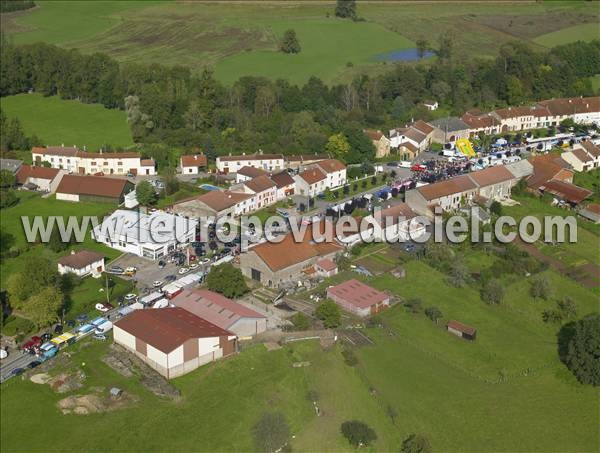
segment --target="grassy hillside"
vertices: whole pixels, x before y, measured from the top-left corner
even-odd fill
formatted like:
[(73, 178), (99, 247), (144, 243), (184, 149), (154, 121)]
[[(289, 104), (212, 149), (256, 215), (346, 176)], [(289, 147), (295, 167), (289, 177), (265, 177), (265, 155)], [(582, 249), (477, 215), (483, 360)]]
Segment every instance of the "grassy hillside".
[[(229, 82), (242, 75), (251, 74), (288, 78), (294, 81), (304, 81), (310, 75), (316, 75), (331, 83), (346, 80), (359, 71), (381, 71), (386, 68), (382, 63), (369, 63), (378, 53), (405, 48), (419, 39), (426, 39), (435, 48), (441, 33), (453, 32), (459, 50), (469, 56), (493, 57), (504, 42), (521, 40), (541, 49), (548, 44), (535, 42), (537, 37), (559, 31), (552, 44), (570, 41), (581, 30), (572, 28), (581, 25), (587, 36), (593, 25), (599, 23), (599, 11), (592, 2), (516, 2), (507, 7), (506, 2), (391, 2), (359, 3), (358, 13), (366, 22), (343, 21), (333, 18), (334, 2), (252, 2), (229, 4), (213, 2), (96, 2), (92, 5), (80, 2), (40, 2), (40, 8), (17, 15), (3, 17), (3, 29), (18, 42), (46, 41), (88, 52), (104, 51), (122, 61), (151, 62), (188, 65), (196, 69), (208, 66), (214, 67), (222, 80)], [(294, 28), (298, 33), (303, 50), (298, 56), (288, 56), (277, 53), (277, 42), (286, 28)], [(350, 61), (354, 67), (345, 66)]]
[(542, 35), (534, 39), (535, 43), (548, 47), (553, 47), (562, 44), (578, 41), (589, 41), (600, 38), (600, 25), (597, 23), (588, 23), (569, 27)]
[(83, 146), (92, 151), (98, 150), (102, 145), (109, 144), (115, 147), (127, 147), (133, 144), (131, 133), (126, 121), (126, 116), (124, 112), (116, 109), (107, 109), (98, 104), (85, 104), (77, 101), (63, 100), (57, 97), (45, 97), (39, 94), (22, 94), (2, 98), (0, 102), (5, 115), (10, 118), (17, 117), (28, 135), (35, 134), (47, 145)]

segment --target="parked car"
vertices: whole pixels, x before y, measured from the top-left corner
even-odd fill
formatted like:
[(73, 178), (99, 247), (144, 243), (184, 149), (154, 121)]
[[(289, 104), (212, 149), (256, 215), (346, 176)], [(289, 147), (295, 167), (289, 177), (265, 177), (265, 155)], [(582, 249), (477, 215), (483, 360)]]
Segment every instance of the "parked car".
[(199, 266), (199, 264), (197, 263), (192, 263), (189, 267), (190, 270), (194, 270), (198, 268)]
[(54, 333), (58, 335), (62, 334), (63, 332), (63, 325), (61, 324), (57, 324), (54, 329)]
[(21, 375), (24, 371), (24, 369), (22, 368), (16, 368), (11, 372), (10, 376), (17, 376)]
[(134, 266), (130, 266), (125, 269), (125, 272), (130, 273), (136, 273), (138, 269), (138, 268)]
[(182, 275), (188, 272), (189, 272), (189, 268), (185, 267), (181, 267), (178, 272), (178, 274)]
[(129, 293), (123, 298), (127, 301), (132, 301), (136, 299), (137, 295), (133, 293)]
[(166, 262), (162, 260), (161, 259), (158, 263), (158, 267), (161, 269), (164, 269), (162, 268), (166, 267)]
[(112, 266), (108, 269), (109, 273), (121, 274), (125, 272), (125, 271), (122, 267), (118, 266)]
[(169, 275), (167, 276), (166, 276), (164, 280), (167, 282), (172, 282), (178, 279), (177, 278), (175, 275)]
[(81, 314), (76, 317), (76, 318), (78, 322), (83, 322), (87, 320), (88, 319), (88, 315), (86, 314)]
[(111, 304), (107, 303), (98, 303), (95, 305), (95, 309), (101, 312), (107, 312), (113, 309), (114, 308)]
[(200, 265), (205, 265), (209, 263), (210, 263), (211, 260), (208, 258), (202, 258), (199, 262)]
[(40, 365), (42, 362), (38, 360), (35, 360), (31, 362), (27, 365), (27, 368), (32, 369)]
[(163, 286), (164, 285), (163, 281), (160, 281), (158, 280), (153, 282), (153, 287), (155, 288), (159, 288)]
[(22, 350), (26, 352), (33, 353), (35, 349), (39, 347), (43, 342), (42, 338), (38, 336), (33, 336), (25, 343), (23, 345)]
[(105, 341), (106, 340), (106, 336), (104, 334), (96, 333), (92, 336), (93, 339), (101, 341)]
[(52, 338), (52, 334), (48, 332), (44, 332), (40, 337), (42, 340), (42, 342), (46, 342), (50, 340)]

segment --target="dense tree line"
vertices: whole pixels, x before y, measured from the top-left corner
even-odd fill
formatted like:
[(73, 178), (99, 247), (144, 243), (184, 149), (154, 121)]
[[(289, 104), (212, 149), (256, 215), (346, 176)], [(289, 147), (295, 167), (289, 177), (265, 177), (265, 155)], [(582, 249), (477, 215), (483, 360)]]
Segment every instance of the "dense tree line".
[(3, 38), (1, 47), (3, 63), (0, 68), (0, 95), (4, 96), (32, 91), (125, 110), (136, 141), (145, 145), (148, 151), (161, 165), (174, 165), (165, 146), (200, 147), (213, 159), (216, 154), (257, 151), (292, 153), (308, 153), (323, 152), (331, 137), (340, 134), (331, 144), (346, 149), (338, 156), (349, 162), (360, 162), (372, 159), (374, 148), (361, 131), (367, 126), (385, 130), (416, 118), (429, 119), (431, 114), (419, 104), (432, 96), (451, 112), (458, 114), (471, 107), (487, 109), (510, 104), (514, 105), (544, 98), (594, 94), (588, 78), (600, 72), (600, 40), (563, 45), (544, 53), (538, 52), (519, 42), (504, 44), (496, 59), (484, 60), (466, 58), (460, 54), (451, 35), (443, 35), (435, 50), (439, 58), (430, 64), (389, 64), (390, 70), (379, 76), (358, 75), (351, 83), (329, 86), (313, 76), (302, 87), (283, 80), (272, 81), (261, 77), (242, 77), (230, 87), (222, 86), (208, 69), (197, 74), (185, 67), (123, 63), (119, 64), (112, 58), (99, 53), (88, 55), (46, 44), (14, 45)]
[(0, 0), (0, 13), (7, 13), (24, 10), (32, 8), (36, 6), (35, 2), (31, 0)]
[(34, 146), (41, 146), (41, 141), (36, 135), (28, 136), (26, 135), (18, 118), (7, 118), (2, 110), (0, 108), (0, 151), (23, 150), (29, 149)]

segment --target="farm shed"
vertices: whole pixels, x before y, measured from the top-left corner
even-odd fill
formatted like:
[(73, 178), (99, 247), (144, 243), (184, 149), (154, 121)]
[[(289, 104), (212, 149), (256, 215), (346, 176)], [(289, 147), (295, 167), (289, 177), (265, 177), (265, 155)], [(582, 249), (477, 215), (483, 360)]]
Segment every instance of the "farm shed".
[(390, 298), (388, 294), (377, 290), (355, 279), (352, 279), (338, 285), (328, 288), (327, 293), (327, 297), (334, 301), (344, 309), (357, 315), (363, 317), (378, 313), (389, 306)]
[(470, 326), (466, 325), (454, 320), (452, 320), (447, 323), (447, 331), (455, 335), (464, 339), (471, 340), (475, 340), (476, 336), (476, 329)]
[(153, 310), (137, 310), (126, 317), (116, 322), (113, 329), (114, 341), (136, 355), (159, 373), (169, 379), (183, 375), (195, 369), (204, 364), (235, 353), (237, 349), (237, 336), (181, 308), (165, 308)]

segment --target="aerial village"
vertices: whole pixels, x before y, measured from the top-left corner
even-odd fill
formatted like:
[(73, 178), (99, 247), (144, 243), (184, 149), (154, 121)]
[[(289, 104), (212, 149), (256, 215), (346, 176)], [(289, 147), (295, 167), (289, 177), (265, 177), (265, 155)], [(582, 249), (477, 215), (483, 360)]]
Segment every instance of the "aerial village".
[[(245, 154), (219, 156), (211, 166), (202, 152), (180, 156), (179, 178), (200, 183), (204, 193), (173, 202), (160, 209), (144, 206), (136, 198), (136, 186), (147, 180), (157, 193), (164, 188), (154, 161), (132, 152), (90, 152), (73, 147), (53, 146), (32, 148), (32, 164), (3, 158), (0, 166), (14, 174), (20, 190), (40, 192), (68, 202), (98, 201), (116, 207), (103, 222), (119, 220), (124, 226), (117, 237), (106, 234), (102, 224), (89, 232), (95, 240), (119, 252), (109, 263), (101, 252), (83, 249), (67, 251), (56, 263), (58, 273), (93, 279), (124, 278), (132, 283), (128, 294), (96, 303), (95, 313), (83, 314), (74, 322), (56, 324), (51, 330), (24, 340), (22, 344), (5, 343), (3, 361), (16, 360), (13, 366), (3, 366), (3, 381), (56, 356), (63, 348), (85, 337), (113, 341), (167, 379), (181, 376), (205, 364), (240, 352), (243, 342), (262, 341), (269, 343), (312, 336), (293, 327), (299, 315), (308, 318), (317, 338), (337, 338), (319, 316), (316, 304), (325, 300), (338, 306), (347, 325), (359, 325), (399, 300), (388, 291), (378, 290), (368, 285), (369, 268), (347, 263), (354, 247), (360, 247), (361, 238), (399, 240), (398, 246), (406, 253), (418, 253), (423, 247), (410, 240), (426, 230), (410, 222), (412, 218), (458, 212), (476, 215), (479, 223), (489, 222), (492, 204), (511, 205), (511, 191), (518, 187), (578, 216), (585, 222), (600, 223), (600, 205), (586, 202), (592, 192), (573, 184), (573, 175), (600, 167), (600, 97), (545, 100), (528, 107), (511, 107), (487, 113), (476, 111), (427, 123), (421, 119), (385, 132), (365, 129), (377, 151), (372, 175), (350, 177), (352, 169), (328, 155), (299, 155), (267, 154), (260, 151)], [(350, 231), (330, 242), (317, 242), (311, 233), (297, 243), (289, 230), (290, 222), (334, 223), (343, 215), (373, 218), (368, 231)], [(235, 223), (241, 215), (281, 215), (288, 222), (275, 233), (285, 236), (276, 243), (259, 239), (264, 232), (254, 225), (239, 225), (238, 236), (224, 244), (215, 238), (216, 219), (227, 218)], [(143, 234), (157, 214), (170, 217), (177, 226), (176, 233), (156, 241)], [(208, 289), (205, 281), (225, 267), (220, 278), (234, 285), (248, 286), (249, 291), (235, 298)], [(476, 328), (457, 318), (446, 322), (448, 332), (469, 341), (476, 341)], [(377, 205), (384, 215), (404, 219), (391, 225), (379, 224), (372, 212)], [(486, 148), (474, 148), (472, 139), (487, 136), (499, 137)], [(356, 277), (330, 284), (342, 267), (355, 273)], [(242, 236), (258, 236), (245, 251), (240, 248)], [(533, 137), (530, 131), (543, 129), (553, 132), (543, 137)], [(397, 278), (410, 278), (400, 267), (392, 271)], [(566, 120), (584, 130), (564, 127)], [(215, 220), (206, 226), (200, 223), (207, 217)], [(437, 108), (435, 101), (427, 103), (429, 110)]]

